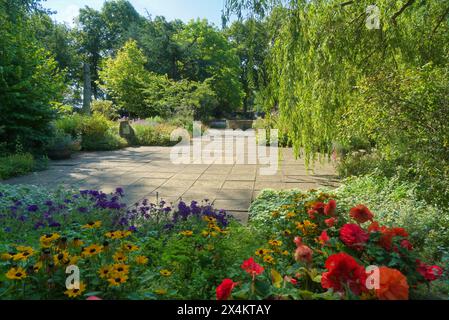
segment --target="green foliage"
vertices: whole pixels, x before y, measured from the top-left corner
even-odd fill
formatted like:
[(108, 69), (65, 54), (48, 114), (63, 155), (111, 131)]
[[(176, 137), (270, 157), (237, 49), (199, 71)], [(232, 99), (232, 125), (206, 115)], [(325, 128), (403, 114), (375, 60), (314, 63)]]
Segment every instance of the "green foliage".
[(132, 126), (135, 131), (136, 139), (137, 144), (143, 146), (172, 146), (178, 143), (170, 140), (171, 134), (177, 127), (165, 124), (158, 124), (154, 125), (144, 124), (134, 124)]
[(24, 146), (28, 150), (41, 148), (49, 135), (49, 125), (55, 114), (50, 103), (61, 100), (64, 89), (63, 78), (52, 55), (43, 48), (34, 34), (34, 26), (29, 16), (36, 10), (36, 1), (27, 1), (19, 2), (8, 0), (1, 0), (0, 5), (0, 56), (0, 98), (1, 104), (0, 121), (1, 125), (0, 134), (0, 141), (6, 141), (9, 150), (13, 150), (15, 141), (19, 140)]
[(91, 109), (93, 113), (97, 113), (105, 117), (110, 120), (117, 120), (119, 116), (118, 111), (116, 107), (113, 103), (112, 101), (106, 100), (94, 100), (91, 104)]
[(22, 175), (32, 172), (36, 164), (33, 155), (26, 153), (20, 154), (13, 154), (8, 156), (4, 156), (0, 157), (0, 180), (3, 180)]

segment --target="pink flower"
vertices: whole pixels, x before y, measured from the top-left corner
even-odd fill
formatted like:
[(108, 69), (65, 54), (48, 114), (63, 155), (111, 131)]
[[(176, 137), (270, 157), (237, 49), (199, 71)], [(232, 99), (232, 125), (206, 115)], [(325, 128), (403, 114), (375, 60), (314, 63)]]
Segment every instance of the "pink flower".
[(295, 252), (295, 260), (298, 262), (303, 262), (310, 263), (312, 262), (312, 258), (313, 252), (310, 248), (302, 243), (302, 239), (298, 237), (296, 237), (294, 241), (297, 246), (297, 248)]
[(326, 225), (330, 228), (334, 226), (336, 224), (337, 220), (335, 217), (333, 217), (328, 219), (327, 219), (324, 221)]
[(330, 237), (328, 236), (327, 231), (323, 231), (319, 238), (318, 239), (318, 240), (321, 245), (325, 245), (326, 243), (330, 241)]
[(96, 296), (91, 296), (86, 299), (87, 300), (95, 301), (98, 300), (104, 300)]

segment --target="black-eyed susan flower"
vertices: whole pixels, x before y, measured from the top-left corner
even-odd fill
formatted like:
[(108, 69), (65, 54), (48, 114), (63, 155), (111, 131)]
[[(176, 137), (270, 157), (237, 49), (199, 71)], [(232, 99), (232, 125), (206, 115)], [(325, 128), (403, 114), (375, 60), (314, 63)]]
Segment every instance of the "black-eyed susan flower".
[(78, 297), (83, 294), (83, 293), (86, 289), (86, 285), (82, 282), (79, 283), (79, 287), (77, 290), (76, 288), (67, 290), (63, 293), (66, 295), (70, 298), (74, 298)]
[(216, 219), (213, 217), (207, 216), (203, 216), (203, 218), (202, 219), (207, 222), (210, 223), (216, 223)]
[(122, 245), (123, 250), (131, 252), (138, 251), (139, 249), (140, 248), (136, 245), (129, 243)]
[(13, 261), (27, 261), (29, 257), (33, 255), (35, 253), (32, 251), (23, 251), (25, 252), (20, 252), (12, 256)]
[(140, 265), (146, 265), (148, 262), (148, 258), (144, 256), (138, 256), (135, 258), (135, 262)]
[(69, 265), (76, 265), (81, 259), (81, 257), (79, 256), (71, 256), (70, 258)]
[(57, 266), (67, 265), (70, 261), (69, 253), (66, 251), (61, 251), (53, 256), (53, 261), (56, 267)]
[(94, 222), (90, 222), (87, 224), (82, 226), (83, 229), (89, 229), (89, 230), (93, 229), (97, 229), (101, 227), (102, 226), (102, 222), (100, 221), (96, 221)]
[(113, 256), (114, 261), (120, 263), (126, 262), (128, 258), (124, 253), (125, 252), (119, 251), (117, 251)]
[(274, 259), (271, 255), (267, 255), (263, 257), (263, 261), (270, 264), (273, 264), (275, 260)]
[(127, 265), (122, 263), (120, 264), (115, 264), (111, 266), (111, 273), (116, 274), (128, 274), (129, 272), (129, 265)]
[(115, 275), (107, 280), (112, 287), (117, 287), (127, 282), (128, 278), (128, 276), (123, 274), (115, 274)]
[(193, 236), (193, 231), (187, 230), (185, 231), (180, 232), (180, 235), (184, 236), (189, 237)]
[(282, 230), (282, 235), (286, 237), (287, 237), (291, 236), (292, 232), (288, 229), (287, 229), (283, 231)]
[(257, 249), (255, 253), (257, 256), (261, 256), (261, 257), (266, 255), (272, 252), (272, 250), (261, 248), (259, 249)]
[(6, 277), (11, 280), (21, 280), (26, 278), (27, 276), (26, 271), (21, 267), (13, 267), (6, 273)]
[(160, 271), (160, 275), (164, 276), (165, 277), (170, 277), (172, 274), (172, 272), (168, 270), (164, 269)]
[(130, 231), (110, 231), (105, 234), (106, 237), (112, 239), (116, 240), (125, 238), (130, 236), (133, 233)]
[(290, 252), (286, 250), (284, 251), (282, 251), (282, 255), (287, 256), (291, 255), (290, 254)]
[(60, 237), (61, 236), (57, 233), (52, 233), (54, 234), (47, 234), (40, 237), (40, 241), (41, 247), (46, 248), (48, 248), (52, 246), (53, 242), (59, 239)]
[(294, 212), (288, 212), (286, 215), (286, 219), (292, 219), (296, 217), (296, 213)]
[(84, 245), (84, 241), (83, 241), (79, 238), (74, 238), (74, 239), (71, 244), (73, 247), (78, 248), (83, 246)]
[(14, 254), (8, 253), (3, 253), (2, 255), (1, 253), (0, 259), (4, 261), (8, 261), (12, 259)]
[(98, 271), (100, 278), (105, 279), (109, 277), (112, 272), (112, 267), (110, 266), (102, 266)]
[(99, 245), (95, 244), (89, 246), (84, 248), (82, 252), (82, 256), (87, 257), (89, 257), (100, 254), (102, 251), (103, 247)]
[(33, 272), (36, 273), (37, 273), (42, 269), (43, 263), (40, 261), (38, 262), (32, 266)]
[(271, 246), (275, 247), (279, 247), (282, 246), (283, 242), (279, 240), (276, 240), (272, 239), (274, 240), (269, 240), (269, 242), (268, 242)]

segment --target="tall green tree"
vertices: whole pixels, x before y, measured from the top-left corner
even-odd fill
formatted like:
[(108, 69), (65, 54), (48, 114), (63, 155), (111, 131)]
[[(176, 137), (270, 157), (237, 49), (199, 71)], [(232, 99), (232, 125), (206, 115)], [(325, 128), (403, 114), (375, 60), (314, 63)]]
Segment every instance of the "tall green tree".
[(54, 117), (54, 112), (51, 104), (61, 100), (64, 89), (63, 77), (59, 70), (58, 65), (51, 54), (43, 47), (35, 35), (33, 22), (31, 16), (40, 10), (39, 1), (24, 1), (0, 0), (0, 133), (0, 142), (5, 143), (10, 150), (14, 150), (15, 144), (20, 143), (27, 149), (39, 149), (51, 133), (50, 122)]
[(198, 20), (188, 23), (183, 30), (177, 34), (176, 38), (181, 47), (182, 53), (182, 58), (178, 63), (179, 71), (183, 78), (198, 82), (202, 82), (207, 79), (211, 78), (212, 85), (219, 100), (219, 107), (214, 111), (215, 115), (222, 115), (237, 110), (241, 108), (244, 95), (239, 77), (240, 75), (240, 61), (236, 51), (227, 40), (224, 34), (208, 23), (207, 20)]

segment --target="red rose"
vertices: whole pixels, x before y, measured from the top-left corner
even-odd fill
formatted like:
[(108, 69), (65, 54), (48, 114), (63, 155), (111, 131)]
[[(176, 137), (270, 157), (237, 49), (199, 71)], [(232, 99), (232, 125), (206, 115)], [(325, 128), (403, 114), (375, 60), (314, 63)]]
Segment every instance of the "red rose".
[(367, 229), (369, 233), (379, 232), (381, 231), (381, 227), (380, 227), (378, 222), (372, 222), (368, 227)]
[(323, 273), (321, 283), (323, 288), (328, 289), (332, 289), (337, 292), (344, 292), (346, 288), (349, 288), (354, 294), (359, 295), (363, 292), (367, 291), (366, 286), (366, 281), (367, 275), (364, 267), (358, 264), (354, 258), (344, 252), (330, 256), (326, 261), (325, 266), (328, 272)]
[(228, 279), (224, 279), (222, 283), (216, 288), (216, 296), (217, 300), (228, 300), (231, 295), (233, 288), (238, 284), (232, 281), (234, 280)]
[(366, 206), (362, 205), (358, 205), (350, 210), (350, 216), (360, 224), (362, 224), (368, 221), (372, 221), (374, 216)]
[(327, 216), (333, 216), (335, 215), (336, 207), (336, 201), (334, 200), (330, 200), (326, 206), (325, 206), (324, 210), (324, 214)]
[(325, 204), (321, 202), (319, 202), (315, 203), (312, 207), (312, 211), (313, 210), (320, 214), (324, 214), (325, 206)]
[(386, 250), (391, 252), (393, 240), (394, 237), (401, 237), (405, 238), (408, 237), (408, 233), (402, 228), (387, 228), (383, 227), (380, 231), (381, 231), (382, 235), (379, 241), (379, 244)]
[(336, 224), (337, 220), (335, 217), (327, 219), (324, 221), (325, 223), (329, 228), (334, 226)]
[(251, 258), (243, 262), (243, 263), (241, 266), (241, 268), (254, 277), (257, 275), (259, 275), (264, 272), (264, 268), (258, 264), (253, 260), (255, 259), (251, 257)]
[(356, 249), (359, 250), (363, 249), (363, 245), (369, 240), (369, 234), (364, 231), (359, 225), (353, 224), (346, 224), (341, 228), (340, 233), (340, 239), (348, 246)]
[(431, 266), (426, 264), (419, 260), (417, 260), (417, 270), (427, 281), (431, 282), (440, 279), (443, 274), (443, 270), (441, 267), (434, 265), (436, 266)]
[(413, 245), (406, 239), (404, 239), (403, 241), (402, 239), (401, 246), (401, 247), (406, 249), (410, 251), (414, 250), (413, 249)]

